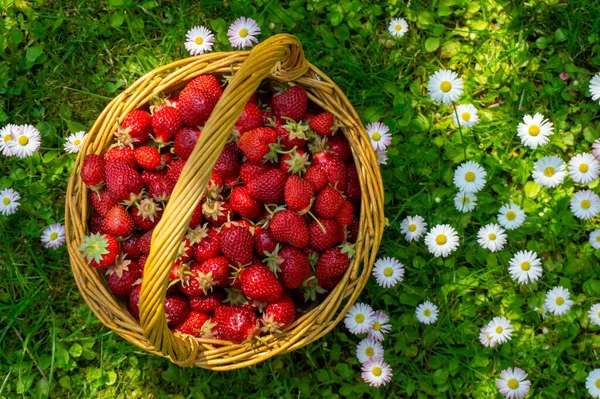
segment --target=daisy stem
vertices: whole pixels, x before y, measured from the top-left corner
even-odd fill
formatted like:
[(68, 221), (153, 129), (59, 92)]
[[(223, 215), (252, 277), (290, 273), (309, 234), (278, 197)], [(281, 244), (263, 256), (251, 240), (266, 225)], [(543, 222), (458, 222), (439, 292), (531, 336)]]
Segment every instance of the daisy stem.
[(454, 112), (456, 116), (456, 120), (458, 125), (460, 137), (461, 139), (461, 143), (463, 147), (463, 150), (465, 161), (467, 160), (466, 146), (463, 138), (462, 129), (459, 117), (457, 110), (456, 104), (452, 104), (454, 105)]

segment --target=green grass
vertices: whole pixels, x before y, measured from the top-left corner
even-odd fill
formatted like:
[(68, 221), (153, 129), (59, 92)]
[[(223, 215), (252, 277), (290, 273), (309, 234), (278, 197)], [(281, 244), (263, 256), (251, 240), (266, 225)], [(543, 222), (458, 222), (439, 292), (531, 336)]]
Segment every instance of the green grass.
[[(597, 219), (584, 223), (574, 218), (567, 205), (577, 189), (570, 180), (550, 191), (531, 183), (532, 160), (555, 153), (566, 161), (573, 154), (591, 150), (591, 142), (599, 137), (598, 106), (588, 98), (588, 81), (600, 68), (600, 5), (586, 1), (550, 1), (510, 2), (453, 0), (400, 2), (296, 1), (283, 5), (276, 1), (184, 2), (114, 0), (99, 2), (45, 0), (32, 2), (3, 0), (0, 24), (0, 123), (31, 123), (41, 129), (43, 140), (39, 153), (27, 159), (0, 158), (0, 188), (13, 187), (25, 197), (16, 215), (0, 218), (0, 398), (138, 398), (447, 397), (499, 398), (494, 381), (503, 368), (517, 366), (529, 373), (533, 398), (586, 398), (585, 381), (588, 372), (600, 365), (598, 329), (589, 323), (587, 311), (600, 295), (599, 254), (587, 242), (588, 232), (600, 224)], [(215, 51), (231, 50), (226, 37), (227, 26), (241, 15), (255, 18), (263, 29), (262, 39), (280, 32), (293, 32), (303, 43), (307, 58), (331, 77), (345, 92), (365, 122), (384, 121), (394, 134), (388, 164), (381, 168), (386, 190), (386, 216), (392, 221), (384, 236), (380, 256), (395, 256), (406, 265), (405, 282), (387, 291), (370, 281), (360, 299), (391, 315), (393, 329), (384, 342), (385, 358), (394, 368), (393, 382), (378, 390), (363, 384), (354, 350), (359, 339), (340, 326), (316, 343), (250, 368), (226, 373), (181, 368), (132, 346), (100, 324), (82, 300), (71, 274), (66, 249), (47, 250), (39, 243), (41, 232), (48, 224), (63, 221), (64, 194), (74, 158), (61, 149), (67, 134), (90, 127), (109, 100), (147, 71), (187, 55), (183, 45), (186, 30), (199, 23), (210, 27), (217, 36)], [(474, 129), (463, 132), (463, 141), (451, 120), (451, 108), (430, 102), (426, 91), (427, 78), (438, 69), (455, 69), (465, 81), (465, 91), (459, 102), (476, 104), (482, 120)], [(462, 246), (446, 261), (431, 257), (423, 243), (407, 243), (398, 230), (402, 218), (415, 213), (425, 217), (430, 226), (446, 222), (458, 229)], [(509, 246), (494, 255), (476, 245), (477, 228), (495, 220), (498, 208), (510, 199), (522, 205), (529, 215), (525, 225), (509, 234)], [(482, 163), (489, 175), (474, 212), (460, 215), (454, 208), (453, 169), (466, 158)], [(521, 146), (515, 129), (524, 114), (540, 112), (553, 120), (556, 132), (548, 146), (533, 151)], [(543, 257), (544, 276), (537, 284), (523, 287), (513, 283), (507, 271), (508, 259), (520, 249), (534, 250)], [(508, 316), (516, 328), (513, 340), (497, 349), (484, 348), (477, 340), (478, 329), (494, 316)], [(576, 304), (566, 316), (543, 320), (533, 309), (542, 304), (545, 291), (558, 284), (568, 287)], [(432, 326), (419, 325), (414, 315), (415, 305), (428, 299), (440, 306), (440, 319)], [(394, 41), (386, 31), (391, 16), (403, 16), (410, 22), (407, 36)], [(569, 73), (565, 83), (558, 77), (562, 71)], [(589, 186), (597, 192), (597, 181)]]

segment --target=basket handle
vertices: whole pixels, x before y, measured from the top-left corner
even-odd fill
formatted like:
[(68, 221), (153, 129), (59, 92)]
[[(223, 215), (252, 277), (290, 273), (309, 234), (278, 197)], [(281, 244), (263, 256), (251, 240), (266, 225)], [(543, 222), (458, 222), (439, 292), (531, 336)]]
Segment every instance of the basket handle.
[(163, 305), (166, 295), (169, 274), (176, 257), (177, 252), (194, 210), (200, 201), (200, 195), (205, 189), (213, 168), (237, 120), (241, 114), (247, 102), (263, 80), (269, 76), (281, 81), (295, 80), (307, 72), (308, 66), (299, 40), (294, 36), (286, 34), (279, 34), (271, 37), (255, 47), (230, 81), (204, 127), (197, 143), (185, 165), (177, 182), (161, 219), (153, 231), (150, 253), (146, 261), (139, 305), (141, 326), (145, 337), (154, 348), (180, 366), (192, 366), (198, 355), (199, 348), (197, 340), (190, 336), (176, 336), (168, 329)]

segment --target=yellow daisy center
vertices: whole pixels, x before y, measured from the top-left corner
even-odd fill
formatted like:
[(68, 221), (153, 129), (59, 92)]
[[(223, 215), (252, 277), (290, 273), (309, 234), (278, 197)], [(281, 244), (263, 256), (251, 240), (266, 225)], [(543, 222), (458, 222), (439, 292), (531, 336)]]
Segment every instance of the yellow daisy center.
[(589, 200), (582, 200), (581, 202), (581, 206), (583, 209), (587, 209), (589, 208), (591, 204)]
[(548, 177), (552, 177), (555, 173), (555, 169), (552, 167), (546, 167), (544, 171), (544, 175)]
[(380, 330), (381, 326), (382, 325), (378, 322), (375, 322), (373, 325), (373, 330), (378, 331)]
[(240, 30), (239, 35), (239, 36), (243, 38), (247, 37), (249, 32), (248, 31), (246, 28), (244, 28)]
[(444, 81), (440, 84), (440, 88), (442, 91), (447, 93), (448, 92), (452, 89), (452, 84), (448, 81)]
[(597, 388), (600, 388), (600, 378), (596, 380), (595, 384)]
[(474, 172), (473, 172), (470, 171), (465, 174), (465, 180), (468, 182), (472, 182), (474, 181), (476, 176)]
[(402, 26), (400, 24), (396, 24), (398, 25), (394, 25), (396, 26), (394, 27), (395, 31), (400, 32), (402, 30)]
[(12, 140), (12, 136), (9, 134), (8, 134), (4, 136), (4, 141), (5, 143)]
[(379, 141), (381, 138), (381, 134), (378, 132), (374, 132), (372, 135), (372, 139), (375, 141)]
[(58, 237), (58, 233), (56, 232), (52, 232), (49, 237), (52, 241), (57, 239)]
[(583, 173), (587, 172), (589, 168), (588, 164), (582, 163), (579, 167), (579, 171)]
[(503, 328), (502, 326), (498, 326), (497, 328), (496, 326), (496, 332), (499, 334), (503, 332)]
[(531, 266), (530, 263), (525, 261), (521, 264), (521, 268), (523, 271), (527, 271), (529, 270)]
[(519, 383), (517, 379), (513, 378), (512, 378), (507, 381), (507, 386), (511, 389), (516, 389), (519, 387)]
[(26, 136), (20, 136), (18, 140), (18, 143), (22, 146), (24, 146), (28, 144), (29, 140)]
[(374, 355), (374, 351), (372, 347), (368, 347), (365, 351), (365, 355), (369, 357), (372, 357)]
[(528, 131), (530, 135), (535, 137), (536, 136), (540, 133), (540, 129), (537, 125), (533, 125), (529, 127)]
[(596, 236), (596, 241), (599, 242), (600, 242), (600, 234)]
[(506, 213), (506, 219), (510, 221), (515, 220), (517, 215), (516, 214), (515, 212), (511, 210)]
[(436, 242), (438, 245), (442, 245), (446, 244), (447, 240), (447, 237), (443, 234), (439, 234), (436, 238)]
[(600, 312), (598, 312), (597, 317), (600, 318)]
[(81, 144), (81, 140), (77, 139), (76, 140), (75, 139), (73, 143), (76, 147), (77, 146)]
[(555, 302), (556, 302), (557, 305), (561, 305), (564, 304), (564, 298), (560, 297), (557, 297)]
[(424, 316), (429, 317), (431, 314), (431, 310), (429, 309), (425, 309), (423, 313)]
[(372, 373), (375, 377), (379, 377), (382, 373), (382, 369), (379, 367), (375, 367), (372, 369)]
[(363, 314), (357, 314), (355, 317), (355, 321), (358, 323), (363, 323), (365, 318)]
[(409, 231), (412, 232), (416, 231), (417, 227), (416, 225), (417, 224), (411, 223), (408, 228)]
[(462, 203), (466, 205), (467, 205), (471, 202), (469, 198), (470, 197), (464, 196), (462, 199)]
[(496, 235), (494, 233), (490, 233), (488, 236), (489, 240), (493, 240), (492, 241), (496, 239)]
[(393, 269), (390, 267), (386, 267), (388, 268), (385, 268), (383, 274), (385, 275), (383, 276), (389, 277), (393, 275)]
[(471, 117), (470, 113), (466, 112), (464, 112), (461, 116), (462, 120), (467, 121), (468, 121), (472, 118)]
[(202, 45), (204, 40), (202, 37), (197, 37), (196, 39), (195, 37), (194, 43), (198, 45)]
[(5, 197), (2, 202), (3, 202), (4, 205), (9, 205), (11, 201), (10, 198), (6, 197)]

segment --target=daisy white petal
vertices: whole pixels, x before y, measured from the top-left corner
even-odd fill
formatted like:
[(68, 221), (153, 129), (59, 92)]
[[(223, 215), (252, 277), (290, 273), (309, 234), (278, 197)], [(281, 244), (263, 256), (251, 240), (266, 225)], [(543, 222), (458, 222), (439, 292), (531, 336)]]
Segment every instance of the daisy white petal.
[(18, 192), (11, 188), (6, 188), (8, 189), (0, 190), (0, 213), (4, 215), (10, 215), (15, 213), (20, 204), (18, 201), (21, 197)]
[(408, 216), (402, 221), (400, 227), (402, 232), (405, 236), (407, 241), (417, 241), (423, 234), (426, 230), (427, 224), (423, 217), (416, 215), (414, 217)]
[(598, 229), (591, 232), (589, 237), (589, 241), (591, 245), (594, 249), (600, 249), (600, 229)]
[(20, 130), (18, 130), (12, 140), (10, 140), (6, 143), (11, 153), (20, 158), (25, 158), (30, 156), (37, 152), (41, 144), (41, 136), (39, 131), (32, 125), (23, 125)]
[(535, 162), (532, 176), (535, 182), (546, 187), (551, 188), (555, 187), (563, 183), (564, 179), (567, 175), (565, 163), (557, 156), (547, 156)]
[(453, 180), (456, 187), (460, 190), (467, 193), (476, 193), (482, 189), (487, 181), (485, 180), (487, 173), (478, 163), (472, 161), (467, 161), (458, 166), (455, 172)]
[(380, 311), (376, 311), (375, 313), (373, 325), (368, 333), (368, 337), (377, 341), (383, 341), (385, 335), (391, 330), (391, 326), (389, 323), (389, 317), (384, 312)]
[(488, 325), (488, 333), (492, 336), (492, 341), (496, 344), (502, 344), (506, 342), (512, 338), (512, 334), (513, 328), (510, 322), (511, 321), (504, 317), (494, 317)]
[(59, 224), (52, 224), (43, 231), (41, 239), (46, 248), (52, 248), (55, 250), (59, 248), (66, 240), (65, 229), (63, 225)]
[(505, 398), (512, 399), (520, 399), (529, 393), (531, 385), (530, 381), (526, 379), (527, 375), (523, 370), (517, 367), (513, 369), (509, 367), (501, 372), (500, 378), (496, 380), (496, 384), (499, 391)]
[(491, 223), (487, 225), (482, 227), (478, 232), (478, 242), (482, 248), (488, 249), (493, 252), (498, 252), (496, 251), (502, 250), (507, 240), (507, 236), (504, 230), (497, 224)]
[(493, 340), (493, 336), (490, 331), (490, 327), (491, 326), (487, 325), (480, 329), (479, 337), (480, 341), (484, 346), (488, 347), (492, 347), (496, 346), (497, 343)]
[(433, 254), (436, 257), (447, 257), (449, 254), (457, 249), (459, 245), (459, 238), (455, 229), (449, 225), (445, 224), (443, 225), (437, 225), (430, 230), (425, 237), (425, 242), (428, 246), (429, 252)]
[(1, 129), (0, 130), (0, 152), (5, 156), (9, 156), (14, 155), (11, 150), (11, 148), (8, 144), (8, 142), (14, 140), (15, 138), (20, 136), (22, 130), (22, 126), (12, 124), (8, 124)]
[(478, 110), (471, 104), (462, 104), (457, 106), (455, 112), (453, 112), (453, 119), (455, 124), (465, 128), (470, 128), (474, 126), (478, 123), (479, 119), (478, 114)]
[(586, 387), (590, 395), (594, 398), (600, 398), (600, 369), (595, 369), (590, 372), (586, 380)]
[(87, 137), (87, 133), (83, 132), (84, 131), (79, 131), (67, 137), (66, 141), (64, 144), (64, 150), (69, 153), (78, 153), (82, 146), (84, 141)]
[(593, 101), (596, 101), (600, 99), (600, 73), (598, 74), (597, 74), (591, 79), (590, 83), (589, 88), (591, 95)]
[(523, 119), (523, 123), (520, 123), (517, 128), (518, 134), (521, 139), (522, 144), (532, 149), (546, 145), (549, 141), (549, 136), (553, 135), (553, 124), (549, 120), (545, 119), (543, 115), (537, 112), (533, 117), (529, 115), (525, 115)]
[(356, 348), (356, 355), (358, 359), (362, 364), (368, 361), (373, 358), (379, 358), (383, 357), (384, 353), (383, 347), (381, 343), (369, 338), (365, 338), (359, 342)]
[(345, 317), (344, 322), (346, 327), (350, 332), (354, 334), (358, 334), (367, 333), (371, 329), (373, 324), (375, 320), (375, 314), (372, 308), (368, 304), (360, 303), (355, 303), (349, 310)]
[(387, 151), (385, 150), (377, 150), (379, 151), (375, 151), (377, 158), (378, 165), (386, 165), (388, 160)]
[(592, 323), (598, 326), (600, 326), (600, 302), (596, 304), (592, 305), (588, 313), (588, 317)]
[(388, 30), (391, 35), (397, 37), (401, 37), (405, 35), (408, 30), (408, 24), (405, 19), (401, 18), (396, 18), (391, 21), (388, 26)]
[(454, 199), (455, 208), (460, 212), (465, 213), (470, 212), (474, 210), (477, 204), (477, 199), (474, 193), (467, 193), (460, 190), (456, 195)]
[(595, 217), (600, 209), (600, 197), (591, 190), (584, 190), (575, 193), (570, 203), (570, 207), (572, 211), (576, 217), (585, 220), (590, 219)]
[(373, 270), (373, 274), (378, 284), (384, 288), (389, 288), (394, 286), (403, 280), (404, 268), (400, 262), (394, 258), (389, 257), (385, 257), (377, 260), (375, 263)]
[(391, 144), (392, 136), (389, 132), (389, 128), (384, 124), (380, 122), (369, 123), (366, 127), (366, 131), (370, 138), (372, 146), (375, 151), (381, 151), (385, 150), (387, 146)]
[(569, 162), (568, 172), (574, 182), (584, 184), (589, 183), (598, 178), (600, 171), (600, 164), (592, 154), (588, 153), (576, 154)]
[(539, 313), (542, 317), (542, 319), (546, 319), (548, 311), (546, 305), (544, 304), (543, 303), (541, 307), (535, 307), (534, 310), (535, 311)]
[(513, 280), (517, 281), (522, 284), (525, 284), (536, 281), (542, 276), (542, 270), (541, 261), (535, 252), (531, 251), (518, 251), (509, 262), (509, 272)]
[(207, 52), (211, 51), (215, 39), (213, 34), (210, 30), (203, 26), (195, 26), (187, 32), (185, 46), (188, 51), (194, 56), (203, 54)]
[(428, 82), (428, 91), (430, 96), (433, 101), (437, 101), (447, 105), (457, 101), (462, 94), (463, 90), (463, 80), (459, 78), (456, 72), (448, 70), (441, 70), (435, 72), (430, 78)]
[(427, 324), (432, 324), (436, 322), (438, 318), (438, 314), (439, 308), (434, 304), (428, 301), (427, 301), (417, 306), (416, 311), (416, 316), (418, 320), (422, 323)]
[(545, 304), (549, 312), (557, 316), (565, 314), (570, 310), (573, 303), (574, 303), (570, 298), (570, 292), (566, 289), (561, 286), (557, 286), (548, 291), (546, 295)]
[(252, 46), (252, 43), (258, 43), (256, 36), (260, 35), (261, 31), (260, 27), (257, 25), (256, 21), (250, 18), (240, 17), (230, 25), (227, 35), (233, 48), (243, 48), (248, 46)]
[(382, 357), (378, 358), (373, 358), (362, 365), (362, 371), (361, 375), (364, 381), (368, 383), (374, 387), (379, 387), (386, 384), (391, 380), (392, 375), (392, 370), (389, 364), (384, 362)]
[(508, 230), (513, 230), (521, 226), (524, 221), (526, 216), (524, 211), (517, 205), (512, 203), (500, 207), (499, 212), (497, 217), (498, 223)]

